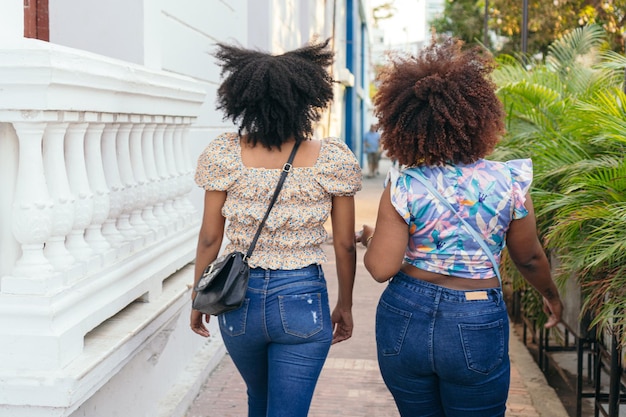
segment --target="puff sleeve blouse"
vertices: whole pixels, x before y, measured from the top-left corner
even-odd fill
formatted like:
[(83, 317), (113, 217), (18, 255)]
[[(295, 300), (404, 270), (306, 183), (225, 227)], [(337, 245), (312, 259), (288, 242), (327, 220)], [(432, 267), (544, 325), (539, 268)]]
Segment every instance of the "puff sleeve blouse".
[[(294, 167), (288, 176), (257, 243), (249, 262), (249, 266), (270, 269), (297, 269), (312, 264), (326, 262), (326, 257), (320, 245), (328, 239), (324, 225), (330, 214), (333, 196), (352, 196), (361, 189), (362, 176), (360, 167), (354, 155), (344, 143), (336, 139), (328, 138), (323, 140), (317, 161), (312, 167)], [(281, 169), (251, 168), (242, 164), (239, 137), (236, 133), (227, 133), (219, 136), (210, 143), (199, 157), (195, 177), (196, 184), (206, 190), (227, 191), (227, 197), (221, 212), (228, 221), (225, 234), (229, 242), (225, 250), (229, 252), (235, 250), (246, 251), (266, 210), (281, 173)]]

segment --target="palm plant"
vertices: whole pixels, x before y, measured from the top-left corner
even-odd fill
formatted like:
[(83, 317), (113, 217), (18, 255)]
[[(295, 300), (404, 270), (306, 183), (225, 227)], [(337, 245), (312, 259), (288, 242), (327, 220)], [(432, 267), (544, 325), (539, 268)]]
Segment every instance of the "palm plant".
[[(583, 313), (591, 312), (595, 323), (603, 330), (617, 324), (626, 325), (626, 176), (624, 153), (626, 146), (626, 96), (621, 89), (626, 58), (610, 52), (603, 52), (605, 32), (597, 26), (588, 26), (574, 31), (551, 45), (545, 64), (533, 62), (529, 59), (502, 58), (494, 77), (507, 112), (507, 134), (493, 156), (497, 159), (532, 157), (535, 173), (533, 196), (537, 210), (539, 233), (547, 249), (558, 254), (559, 265), (554, 275), (561, 284), (574, 276), (583, 292)], [(540, 303), (533, 291), (524, 291), (525, 314), (541, 320)], [(505, 258), (504, 269), (517, 289), (528, 289)], [(531, 62), (530, 69), (525, 63)]]

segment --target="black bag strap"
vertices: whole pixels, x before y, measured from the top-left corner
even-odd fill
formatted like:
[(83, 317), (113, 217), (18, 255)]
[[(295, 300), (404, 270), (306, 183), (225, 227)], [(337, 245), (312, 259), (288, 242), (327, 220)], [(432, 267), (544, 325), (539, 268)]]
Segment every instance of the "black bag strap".
[(247, 252), (244, 257), (245, 262), (251, 256), (263, 228), (272, 208), (275, 203), (284, 183), (286, 178), (288, 174), (291, 170), (293, 166), (292, 164), (295, 157), (295, 155), (300, 144), (300, 142), (296, 142), (291, 152), (287, 162), (284, 165), (282, 169), (281, 175), (278, 182), (271, 200), (263, 218), (259, 226)]

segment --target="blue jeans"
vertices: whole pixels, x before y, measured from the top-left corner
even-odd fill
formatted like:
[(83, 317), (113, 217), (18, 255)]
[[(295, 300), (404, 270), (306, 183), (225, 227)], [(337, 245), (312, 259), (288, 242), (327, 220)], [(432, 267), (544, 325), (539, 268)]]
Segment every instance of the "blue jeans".
[(247, 385), (249, 417), (303, 417), (307, 416), (314, 390), (331, 345), (332, 337), (332, 327), (326, 282), (320, 265), (311, 265), (297, 270), (267, 270), (259, 268), (251, 269), (248, 291), (243, 305), (239, 309), (222, 314), (218, 317), (220, 329), (226, 348)]
[(391, 281), (381, 296), (376, 314), (376, 335), (379, 365), (383, 378), (395, 401), (402, 417), (504, 417), (510, 378), (510, 365), (508, 353), (509, 324), (507, 312), (500, 287), (472, 293), (449, 289), (413, 278), (400, 271)]

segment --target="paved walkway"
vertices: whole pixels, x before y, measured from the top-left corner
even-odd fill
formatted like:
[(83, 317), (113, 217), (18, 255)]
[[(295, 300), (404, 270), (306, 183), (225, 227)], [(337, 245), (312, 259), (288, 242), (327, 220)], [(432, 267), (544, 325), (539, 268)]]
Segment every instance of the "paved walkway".
[[(374, 324), (376, 304), (385, 286), (374, 281), (367, 272), (362, 261), (365, 249), (359, 244), (353, 312), (355, 327), (351, 340), (333, 345), (319, 380), (308, 417), (333, 417), (338, 416), (361, 417), (399, 417), (392, 398), (384, 385), (377, 366), (375, 345)], [(506, 417), (569, 417), (554, 391), (547, 383), (544, 377), (518, 336), (512, 327), (511, 331), (510, 354), (512, 365), (511, 385)], [(227, 354), (208, 379), (185, 417), (245, 417), (247, 413), (245, 385)], [(357, 227), (365, 223), (374, 225), (380, 192), (382, 188), (382, 177), (364, 180), (364, 189), (356, 195)], [(332, 248), (329, 244), (326, 248), (330, 260), (324, 267), (331, 299), (336, 295), (336, 276)], [(383, 160), (381, 171), (389, 166), (388, 161)]]

